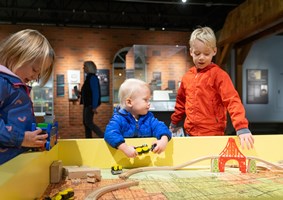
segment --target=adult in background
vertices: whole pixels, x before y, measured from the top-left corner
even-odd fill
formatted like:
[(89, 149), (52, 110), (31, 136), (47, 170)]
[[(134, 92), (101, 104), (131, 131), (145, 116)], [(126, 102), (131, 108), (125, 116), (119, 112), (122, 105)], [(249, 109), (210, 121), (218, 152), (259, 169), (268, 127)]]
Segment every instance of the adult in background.
[(94, 138), (99, 138), (97, 137), (103, 138), (104, 134), (98, 126), (93, 122), (93, 118), (94, 114), (97, 114), (97, 109), (100, 105), (101, 104), (101, 100), (100, 87), (99, 80), (96, 74), (97, 70), (97, 68), (94, 62), (92, 61), (85, 61), (83, 67), (84, 65), (84, 71), (87, 75), (81, 90), (81, 97), (80, 104), (83, 104), (83, 123), (85, 127), (85, 137), (88, 138), (92, 138), (92, 130), (94, 133)]

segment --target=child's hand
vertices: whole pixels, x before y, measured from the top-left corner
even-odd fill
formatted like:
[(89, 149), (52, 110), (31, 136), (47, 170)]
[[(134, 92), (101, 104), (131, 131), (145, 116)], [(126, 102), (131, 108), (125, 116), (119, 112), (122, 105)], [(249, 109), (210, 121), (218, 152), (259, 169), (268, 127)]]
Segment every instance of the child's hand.
[(247, 149), (252, 149), (254, 145), (254, 139), (251, 133), (244, 133), (246, 134), (241, 134), (239, 135), (240, 143), (243, 150), (245, 145), (246, 143)]
[(152, 144), (156, 144), (155, 149), (154, 147), (153, 152), (159, 154), (163, 152), (164, 151), (165, 151), (168, 141), (168, 140), (167, 136), (162, 136), (160, 140), (158, 140)]
[(129, 146), (125, 143), (121, 143), (123, 144), (119, 145), (118, 149), (122, 151), (127, 157), (131, 158), (135, 158), (138, 154), (133, 146)]
[(23, 147), (42, 147), (46, 143), (46, 139), (48, 136), (48, 134), (39, 134), (43, 131), (40, 129), (38, 129), (34, 131), (26, 131), (25, 134), (22, 144)]

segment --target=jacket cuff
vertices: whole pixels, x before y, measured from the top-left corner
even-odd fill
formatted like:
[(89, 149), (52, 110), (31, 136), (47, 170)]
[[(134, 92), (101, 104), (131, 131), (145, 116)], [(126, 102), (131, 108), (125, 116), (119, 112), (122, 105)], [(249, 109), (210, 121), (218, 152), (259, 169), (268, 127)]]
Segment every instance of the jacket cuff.
[(162, 136), (166, 136), (168, 139), (168, 143), (170, 141), (172, 137), (171, 138), (168, 134), (165, 134), (161, 135), (159, 139), (161, 139)]
[(113, 148), (119, 149), (117, 148), (123, 143), (125, 143), (125, 140), (122, 141), (116, 144), (117, 145)]
[(238, 135), (251, 133), (251, 131), (247, 128), (242, 128), (244, 129), (240, 129), (236, 131), (237, 136)]

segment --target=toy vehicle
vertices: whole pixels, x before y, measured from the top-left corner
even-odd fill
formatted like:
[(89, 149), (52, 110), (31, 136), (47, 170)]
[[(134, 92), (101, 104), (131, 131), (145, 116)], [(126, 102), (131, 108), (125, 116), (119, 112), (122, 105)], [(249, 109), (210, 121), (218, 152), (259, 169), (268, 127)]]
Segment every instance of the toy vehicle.
[(37, 127), (43, 130), (42, 131), (41, 135), (47, 133), (48, 135), (47, 140), (46, 142), (43, 150), (47, 150), (48, 151), (54, 146), (57, 144), (58, 134), (58, 122), (53, 123), (55, 124), (47, 123), (39, 123), (37, 124), (33, 123), (32, 126), (32, 131), (36, 130)]
[(122, 172), (122, 166), (118, 165), (115, 165), (111, 167), (111, 173), (114, 175), (121, 174)]
[(135, 147), (136, 150), (139, 155), (144, 153), (148, 153), (150, 150), (147, 144), (143, 144), (143, 145)]
[(74, 190), (72, 188), (68, 188), (66, 189), (61, 191), (56, 194), (52, 197), (45, 197), (44, 200), (69, 200), (74, 199)]
[(150, 149), (152, 152), (153, 150), (153, 149), (158, 145), (156, 143), (152, 145)]
[(153, 150), (156, 146), (156, 144), (153, 144), (150, 149), (147, 144), (143, 144), (143, 145), (135, 147), (134, 147), (139, 155), (143, 154), (144, 153), (148, 153), (149, 151), (153, 151)]

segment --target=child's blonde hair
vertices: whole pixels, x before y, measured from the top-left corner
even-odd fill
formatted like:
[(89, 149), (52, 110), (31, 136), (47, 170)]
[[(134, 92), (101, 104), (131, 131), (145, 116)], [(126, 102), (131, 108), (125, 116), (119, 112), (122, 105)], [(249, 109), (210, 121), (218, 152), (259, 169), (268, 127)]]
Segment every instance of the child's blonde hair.
[(190, 46), (192, 46), (194, 41), (197, 40), (199, 40), (208, 46), (212, 48), (216, 48), (216, 38), (214, 32), (211, 28), (207, 27), (201, 27), (199, 28), (198, 28), (192, 32), (189, 43), (190, 43)]
[(129, 79), (127, 79), (122, 83), (120, 87), (118, 96), (119, 98), (121, 108), (125, 108), (126, 104), (126, 100), (127, 98), (131, 98), (134, 95), (139, 92), (141, 88), (147, 87), (149, 90), (149, 85), (145, 82), (141, 80), (133, 78)]
[[(36, 30), (26, 29), (13, 34), (1, 43), (0, 48), (0, 63), (9, 69), (13, 72), (20, 68), (25, 64), (34, 62), (38, 60), (41, 68), (40, 73), (41, 86), (45, 85), (52, 73), (53, 69), (53, 65), (55, 57), (55, 53), (47, 39), (39, 32)], [(50, 60), (52, 65), (47, 66), (46, 64)]]

